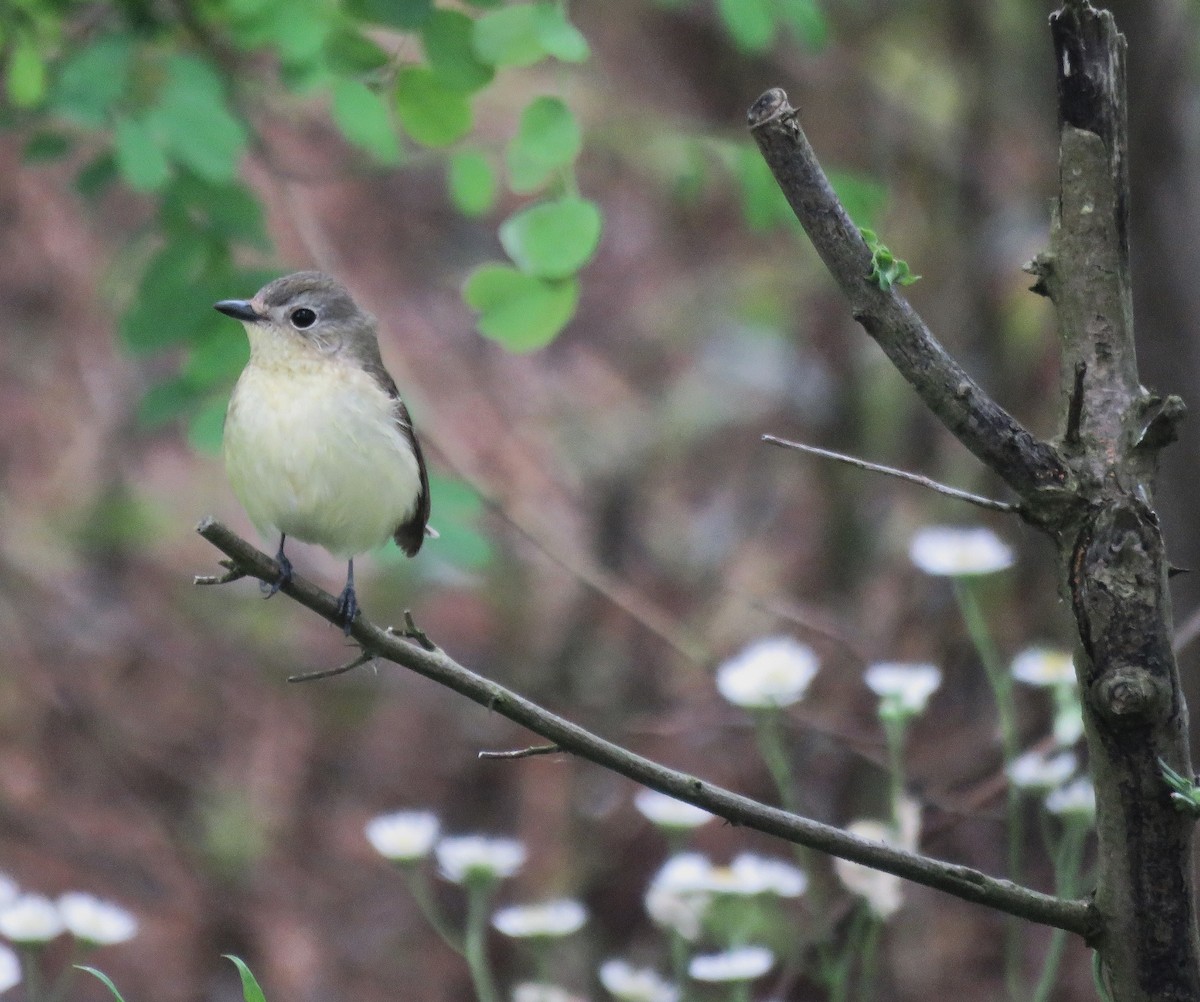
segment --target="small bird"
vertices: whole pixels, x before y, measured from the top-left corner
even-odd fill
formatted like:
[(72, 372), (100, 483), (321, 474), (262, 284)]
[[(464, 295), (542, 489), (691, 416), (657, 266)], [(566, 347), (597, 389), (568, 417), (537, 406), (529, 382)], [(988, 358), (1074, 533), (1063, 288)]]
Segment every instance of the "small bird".
[(359, 308), (343, 285), (322, 272), (302, 271), (271, 281), (248, 300), (222, 300), (214, 309), (243, 323), (250, 342), (250, 358), (233, 390), (224, 425), (224, 458), (230, 485), (257, 529), (265, 536), (279, 535), (280, 578), (265, 588), (268, 598), (290, 581), (294, 569), (283, 551), (288, 536), (318, 545), (348, 560), (346, 583), (338, 602), (339, 619), (347, 636), (358, 610), (354, 581), (354, 556), (385, 543), (390, 536), (410, 558), (420, 550), (428, 529), (430, 494), (425, 462), (407, 409), (381, 359), (375, 318)]

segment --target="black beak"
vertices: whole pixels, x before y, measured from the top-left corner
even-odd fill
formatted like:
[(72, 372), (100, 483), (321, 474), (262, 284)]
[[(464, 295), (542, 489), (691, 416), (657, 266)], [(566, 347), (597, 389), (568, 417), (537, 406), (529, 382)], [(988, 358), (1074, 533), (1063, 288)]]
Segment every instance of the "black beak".
[(241, 300), (223, 300), (213, 305), (216, 310), (230, 317), (245, 322), (256, 322), (264, 318), (254, 309), (249, 301)]

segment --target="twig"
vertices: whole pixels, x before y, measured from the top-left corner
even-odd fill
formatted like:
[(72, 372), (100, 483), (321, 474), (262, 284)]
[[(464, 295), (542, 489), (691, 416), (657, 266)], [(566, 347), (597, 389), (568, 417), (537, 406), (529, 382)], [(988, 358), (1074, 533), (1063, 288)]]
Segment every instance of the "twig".
[(995, 472), (1024, 500), (1062, 490), (1069, 482), (1068, 470), (1052, 446), (1039, 440), (990, 397), (945, 350), (894, 285), (885, 290), (870, 280), (872, 256), (857, 226), (850, 219), (817, 160), (784, 91), (776, 88), (766, 92), (750, 109), (747, 121), (765, 160), (829, 272), (851, 304), (853, 316), (875, 340), (926, 405), (959, 440), (987, 466)]
[(943, 495), (967, 502), (986, 509), (1017, 514), (1022, 509), (1019, 504), (999, 501), (948, 486), (924, 476), (833, 451), (764, 434), (761, 441), (844, 463), (867, 471), (876, 472), (914, 483)]
[(373, 660), (375, 656), (364, 650), (361, 654), (348, 663), (334, 668), (292, 675), (287, 677), (287, 681), (291, 683), (298, 683), (334, 677), (348, 672)]
[[(496, 683), (466, 669), (440, 650), (431, 651), (407, 642), (361, 616), (352, 623), (351, 636), (369, 653), (414, 671), (529, 729), (561, 749), (682, 801), (698, 806), (733, 823), (887, 872), (964, 899), (1091, 939), (1098, 925), (1098, 915), (1089, 901), (1060, 899), (986, 875), (982, 872), (855, 836), (843, 830), (783, 811), (649, 760), (600, 737)], [(249, 575), (274, 582), (278, 572), (273, 560), (217, 521), (206, 518), (196, 530)], [(297, 575), (281, 591), (332, 623), (340, 624), (337, 599)]]
[(246, 572), (238, 567), (232, 560), (222, 560), (219, 565), (227, 568), (227, 572), (222, 575), (196, 575), (192, 583), (197, 586), (209, 586), (226, 584), (240, 579), (246, 576)]
[(479, 759), (490, 760), (512, 760), (558, 753), (564, 751), (557, 744), (537, 745), (520, 749), (501, 751), (480, 751), (477, 756)]

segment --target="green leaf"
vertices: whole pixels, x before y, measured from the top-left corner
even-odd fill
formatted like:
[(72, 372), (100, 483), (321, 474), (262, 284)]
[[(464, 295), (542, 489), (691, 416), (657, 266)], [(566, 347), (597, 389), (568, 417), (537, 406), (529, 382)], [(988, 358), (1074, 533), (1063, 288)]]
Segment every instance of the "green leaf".
[(176, 376), (150, 387), (140, 399), (136, 413), (136, 420), (139, 427), (147, 429), (157, 428), (194, 409), (197, 402), (197, 391), (188, 378), (180, 376)]
[(433, 0), (347, 0), (346, 9), (359, 20), (380, 24), (402, 29), (416, 29), (421, 27), (431, 14), (433, 7)]
[(401, 160), (400, 149), (390, 111), (384, 99), (363, 84), (353, 80), (337, 79), (333, 86), (333, 119), (347, 139), (366, 150), (383, 163), (394, 164)]
[(196, 451), (211, 455), (219, 455), (222, 445), (224, 424), (228, 401), (227, 396), (211, 397), (190, 420), (188, 424), (187, 438), (190, 446)]
[(880, 242), (875, 232), (869, 229), (864, 228), (859, 231), (872, 254), (872, 267), (868, 277), (878, 285), (880, 289), (885, 291), (895, 284), (906, 286), (914, 283), (922, 277), (912, 273), (906, 261), (896, 258), (886, 246)]
[(523, 273), (542, 278), (564, 278), (577, 272), (593, 255), (598, 245), (602, 229), (601, 213), (594, 202), (573, 197), (536, 204), (510, 217), (500, 226), (499, 233), (501, 244)]
[(40, 130), (31, 135), (23, 151), (23, 160), (29, 164), (59, 160), (71, 152), (73, 148), (71, 137), (65, 133), (47, 130)]
[(333, 31), (325, 38), (324, 55), (329, 67), (337, 73), (351, 75), (367, 73), (378, 70), (387, 65), (390, 57), (386, 50), (358, 31), (351, 28), (340, 28)]
[(743, 216), (747, 226), (753, 230), (764, 231), (780, 225), (797, 225), (795, 216), (772, 173), (755, 145), (750, 142), (737, 145), (731, 165), (737, 177), (741, 193)]
[(780, 17), (792, 30), (811, 52), (820, 52), (828, 45), (829, 26), (826, 18), (815, 0), (775, 0), (775, 5)]
[(29, 108), (41, 103), (47, 93), (47, 76), (45, 64), (36, 42), (27, 36), (19, 36), (9, 55), (6, 78), (6, 88), (9, 99), (14, 106), (20, 108)]
[(548, 55), (540, 37), (535, 9), (532, 4), (520, 3), (500, 8), (483, 16), (475, 21), (472, 36), (472, 43), (475, 53), (484, 63), (498, 67), (518, 67), (532, 65)]
[(546, 53), (562, 61), (569, 62), (581, 62), (587, 59), (590, 51), (587, 42), (582, 34), (567, 18), (565, 4), (554, 2), (542, 2), (534, 5), (535, 30), (539, 41)]
[(509, 265), (487, 264), (477, 269), (468, 277), (463, 294), (468, 305), (478, 313), (477, 327), (482, 334), (499, 342), (512, 352), (525, 352), (535, 350), (551, 342), (573, 316), (577, 305), (579, 288), (576, 279), (552, 282), (524, 274)]
[(542, 96), (533, 100), (522, 113), (517, 133), (507, 147), (506, 158), (512, 190), (519, 193), (527, 193), (538, 189), (554, 172), (573, 163), (580, 151), (582, 140), (580, 128), (569, 108), (558, 98)]
[(134, 45), (131, 36), (111, 35), (99, 39), (68, 57), (60, 67), (51, 91), (51, 106), (62, 116), (85, 126), (100, 127), (106, 124), (109, 112), (122, 98), (126, 91), (134, 54)]
[(229, 112), (224, 99), (224, 87), (220, 76), (205, 62), (192, 56), (176, 55), (168, 59), (167, 82), (148, 116), (148, 123), (162, 139), (167, 149), (181, 162), (206, 179), (218, 182), (232, 180), (246, 142), (246, 131), (242, 123)]
[(118, 173), (114, 156), (106, 152), (93, 159), (80, 170), (75, 179), (75, 186), (81, 195), (90, 199), (98, 196), (117, 178)]
[(205, 329), (227, 324), (212, 308), (212, 303), (225, 296), (213, 286), (221, 282), (210, 271), (209, 243), (202, 235), (184, 231), (173, 234), (173, 240), (152, 259), (143, 275), (136, 297), (121, 319), (120, 334), (125, 347), (135, 354), (145, 354), (191, 340)]
[(152, 191), (161, 188), (170, 176), (169, 164), (150, 129), (142, 123), (132, 119), (122, 117), (117, 120), (114, 132), (114, 154), (118, 170), (128, 185), (137, 191)]
[(436, 501), (438, 536), (436, 554), (459, 567), (476, 570), (486, 567), (494, 555), (489, 539), (479, 531), (478, 524), (483, 512), (483, 503), (476, 491), (462, 480), (431, 475), (430, 494)]
[(175, 178), (161, 203), (163, 228), (171, 232), (183, 232), (203, 226), (222, 241), (242, 242), (263, 251), (270, 250), (271, 243), (266, 233), (262, 207), (258, 199), (241, 182), (211, 182), (185, 171)]
[(449, 145), (466, 135), (472, 127), (472, 115), (467, 97), (460, 91), (447, 89), (429, 68), (422, 67), (406, 67), (397, 75), (396, 102), (398, 116), (406, 131), (417, 141), (427, 146), (438, 147)]
[(82, 965), (72, 965), (78, 970), (91, 974), (104, 984), (118, 1002), (125, 1002), (125, 1001), (110, 978), (101, 971), (93, 967)]
[(224, 954), (224, 958), (229, 960), (237, 967), (243, 987), (244, 1002), (266, 1002), (265, 996), (253, 974), (244, 961), (232, 954)]
[(718, 12), (736, 46), (746, 51), (756, 52), (767, 49), (774, 39), (776, 27), (772, 0), (718, 0)]
[(887, 204), (887, 188), (875, 178), (867, 174), (848, 171), (829, 170), (827, 174), (831, 184), (851, 219), (859, 226), (872, 226)]
[(472, 150), (467, 150), (454, 154), (448, 161), (448, 184), (450, 196), (457, 209), (465, 216), (481, 216), (490, 210), (495, 200), (497, 184), (495, 174), (488, 160), (482, 153)]
[(436, 10), (422, 28), (423, 45), (430, 67), (440, 83), (448, 89), (469, 92), (476, 91), (490, 83), (494, 76), (493, 68), (479, 59), (471, 45), (475, 20), (459, 11)]

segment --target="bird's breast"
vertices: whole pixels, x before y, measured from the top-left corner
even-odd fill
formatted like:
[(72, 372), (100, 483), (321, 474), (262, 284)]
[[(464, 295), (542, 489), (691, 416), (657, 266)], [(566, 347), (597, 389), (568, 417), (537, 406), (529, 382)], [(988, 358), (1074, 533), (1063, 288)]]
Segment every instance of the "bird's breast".
[(224, 454), (231, 486), (256, 526), (265, 534), (276, 532), (321, 545), (338, 555), (350, 556), (383, 544), (414, 509), (421, 485), (416, 457), (396, 421), (393, 399), (368, 372), (337, 358), (321, 357), (257, 364), (253, 360), (242, 373), (230, 402), (225, 425)]

